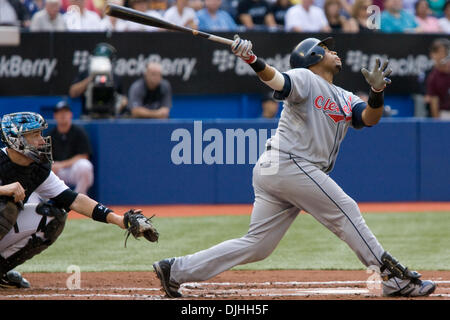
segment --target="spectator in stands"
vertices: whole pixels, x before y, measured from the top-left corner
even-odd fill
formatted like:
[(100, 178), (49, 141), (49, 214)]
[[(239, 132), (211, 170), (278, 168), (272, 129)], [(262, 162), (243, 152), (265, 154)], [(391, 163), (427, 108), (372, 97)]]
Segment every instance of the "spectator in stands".
[(356, 28), (351, 28), (352, 26), (347, 18), (342, 14), (343, 10), (342, 5), (340, 0), (326, 0), (324, 6), (324, 12), (327, 19), (329, 25), (333, 32), (357, 32)]
[(432, 11), (432, 13), (434, 16), (439, 18), (443, 16), (444, 14), (444, 9), (446, 1), (447, 0), (428, 0), (429, 6)]
[(416, 17), (416, 21), (419, 27), (417, 31), (427, 33), (438, 33), (442, 32), (442, 31), (439, 25), (439, 20), (431, 15), (431, 11), (428, 4), (428, 0), (417, 0), (415, 7)]
[(31, 18), (39, 11), (43, 10), (45, 7), (45, 5), (46, 1), (42, 0), (24, 0), (23, 3), (27, 10), (29, 15)]
[(303, 0), (301, 4), (296, 5), (292, 7), (287, 11), (285, 21), (285, 31), (304, 32), (331, 32), (331, 29), (329, 25), (323, 9), (314, 5), (314, 0)]
[(135, 81), (131, 86), (129, 90), (128, 100), (129, 102), (128, 107), (131, 112), (131, 116), (135, 118), (156, 118), (163, 119), (169, 117), (170, 109), (172, 106), (172, 91), (170, 83), (162, 77), (162, 68), (160, 64), (151, 62), (147, 66), (144, 76)]
[(417, 0), (403, 0), (403, 9), (409, 13), (413, 15), (415, 15), (416, 10), (415, 7)]
[(0, 25), (9, 26), (16, 26), (24, 28), (28, 28), (30, 23), (30, 16), (25, 6), (21, 2), (20, 0), (0, 0)]
[[(98, 1), (96, 0), (85, 0), (84, 7), (88, 10), (96, 12), (100, 17), (101, 15), (101, 11), (98, 9), (97, 8), (95, 4), (94, 6), (94, 1)], [(61, 9), (63, 13), (67, 12), (68, 8), (72, 5), (71, 0), (61, 0)]]
[(189, 0), (188, 2), (188, 6), (195, 10), (196, 12), (204, 8), (204, 0)]
[[(105, 112), (105, 116), (122, 115), (126, 112), (127, 99), (124, 93), (122, 79), (113, 72), (114, 68), (114, 64), (116, 57), (116, 49), (112, 46), (106, 43), (98, 43), (93, 50), (91, 58), (94, 57), (104, 57), (109, 59), (111, 68), (110, 72), (104, 73), (106, 78), (108, 79), (108, 86), (97, 81), (99, 75), (94, 65), (91, 63), (87, 69), (79, 72), (73, 81), (69, 89), (69, 96), (72, 98), (80, 98), (82, 106), (82, 116), (85, 118), (96, 116), (92, 110), (95, 106), (100, 105), (107, 106), (112, 105), (115, 107), (111, 107), (109, 112)], [(96, 87), (105, 88), (98, 90), (103, 93), (96, 97), (93, 92)], [(92, 97), (91, 104), (87, 99), (88, 96)], [(112, 86), (113, 90), (107, 89)], [(112, 78), (112, 84), (109, 83)]]
[(102, 31), (102, 28), (100, 16), (95, 12), (87, 9), (85, 5), (87, 0), (70, 0), (71, 7), (70, 5), (67, 12), (63, 15), (66, 25), (68, 31), (77, 31), (75, 32), (84, 31)]
[(439, 24), (443, 32), (447, 34), (450, 34), (450, 1), (447, 1), (444, 7), (444, 17), (440, 18), (439, 20)]
[(32, 18), (30, 26), (30, 31), (66, 31), (66, 26), (62, 14), (59, 12), (60, 8), (60, 0), (46, 0), (44, 9), (36, 13)]
[[(126, 30), (127, 22), (128, 21), (124, 20), (104, 14), (102, 19), (101, 21), (101, 25), (102, 31), (118, 31), (116, 32), (124, 31)], [(111, 0), (107, 2), (109, 3), (123, 6), (125, 1), (121, 0)], [(106, 4), (103, 10), (105, 11), (106, 7)]]
[(168, 8), (169, 6), (167, 0), (151, 0), (149, 6), (149, 10), (153, 10), (158, 12), (162, 17)]
[(274, 18), (279, 30), (284, 30), (285, 26), (285, 17), (288, 10), (292, 5), (290, 1), (288, 0), (276, 0), (271, 6), (271, 13), (273, 14)]
[(434, 65), (426, 80), (427, 90), (425, 99), (429, 104), (431, 117), (435, 118), (450, 119), (450, 40), (446, 38), (438, 38), (432, 44), (430, 50), (430, 56), (434, 63)]
[(391, 33), (416, 32), (418, 25), (413, 15), (407, 12), (403, 8), (403, 4), (402, 0), (385, 0), (384, 3), (385, 10), (381, 13), (381, 31), (387, 33)]
[(248, 30), (267, 30), (265, 29), (273, 30), (277, 28), (277, 25), (274, 17), (270, 10), (270, 6), (266, 0), (240, 0), (237, 10), (237, 14), (239, 23), (244, 26)]
[(200, 30), (209, 31), (233, 31), (237, 30), (237, 26), (234, 20), (229, 13), (225, 11), (220, 9), (221, 4), (223, 0), (205, 0), (205, 8), (204, 8), (197, 12), (197, 17), (199, 22), (198, 26)]
[(164, 19), (172, 23), (183, 26), (189, 27), (193, 29), (198, 29), (198, 21), (195, 10), (189, 7), (187, 0), (176, 0), (176, 4), (171, 7), (167, 9), (164, 15)]
[(234, 20), (238, 23), (237, 13), (238, 3), (239, 5), (239, 0), (223, 0), (222, 3), (220, 10), (221, 9), (229, 13)]
[[(162, 18), (161, 14), (158, 11), (149, 9), (149, 0), (129, 0), (130, 7), (135, 10), (138, 11), (142, 12), (155, 17), (158, 18)], [(125, 31), (148, 31), (150, 32), (161, 31), (161, 29), (156, 27), (149, 26), (137, 23), (130, 21), (125, 21)]]
[(367, 11), (368, 7), (372, 5), (372, 0), (355, 0), (351, 10), (351, 17), (349, 21), (350, 26), (350, 30), (357, 32), (371, 33), (376, 31), (376, 26), (371, 26), (373, 25), (368, 24), (370, 15)]
[(93, 184), (94, 179), (93, 166), (89, 159), (92, 153), (91, 145), (88, 136), (83, 128), (72, 123), (73, 114), (69, 105), (65, 101), (61, 101), (56, 106), (54, 110), (54, 119), (56, 122), (56, 127), (51, 130), (50, 134), (52, 142), (52, 153), (54, 162), (52, 165), (52, 171), (62, 180), (70, 186), (74, 186), (74, 191), (83, 194), (87, 194), (89, 189)]

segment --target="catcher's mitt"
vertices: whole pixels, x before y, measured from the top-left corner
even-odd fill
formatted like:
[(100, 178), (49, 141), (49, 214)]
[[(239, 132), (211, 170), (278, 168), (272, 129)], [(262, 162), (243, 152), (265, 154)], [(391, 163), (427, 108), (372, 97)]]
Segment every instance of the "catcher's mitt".
[(148, 218), (143, 215), (141, 210), (137, 209), (131, 209), (124, 214), (124, 224), (127, 231), (127, 235), (125, 241), (125, 248), (126, 246), (127, 240), (131, 233), (136, 238), (144, 236), (148, 241), (153, 242), (158, 242), (159, 234), (155, 227), (152, 225), (151, 220), (154, 216)]

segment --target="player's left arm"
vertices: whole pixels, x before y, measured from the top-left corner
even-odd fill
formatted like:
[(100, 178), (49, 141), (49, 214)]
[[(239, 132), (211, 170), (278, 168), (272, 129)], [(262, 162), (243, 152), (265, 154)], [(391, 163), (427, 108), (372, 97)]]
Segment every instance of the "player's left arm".
[(102, 222), (114, 224), (118, 226), (123, 229), (125, 228), (123, 221), (123, 216), (118, 215), (112, 211), (112, 210), (92, 199), (86, 195), (79, 193), (78, 194), (75, 199), (70, 206), (70, 209), (95, 220)]
[(363, 123), (367, 126), (372, 126), (378, 123), (381, 118), (383, 114), (384, 100), (384, 90), (387, 84), (391, 84), (391, 80), (387, 77), (391, 74), (392, 70), (387, 68), (388, 64), (388, 60), (385, 61), (381, 67), (380, 66), (381, 64), (378, 58), (374, 67), (372, 71), (368, 71), (368, 70), (364, 68), (361, 70), (367, 82), (371, 85), (367, 106), (362, 112), (361, 116)]

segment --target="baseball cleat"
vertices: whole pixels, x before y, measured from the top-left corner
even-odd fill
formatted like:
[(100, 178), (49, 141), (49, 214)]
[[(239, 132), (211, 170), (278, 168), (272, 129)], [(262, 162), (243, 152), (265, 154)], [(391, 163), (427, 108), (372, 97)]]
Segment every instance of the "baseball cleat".
[(175, 259), (176, 258), (171, 259), (166, 259), (153, 263), (153, 267), (157, 275), (161, 282), (161, 284), (167, 296), (171, 298), (178, 298), (183, 296), (178, 292), (180, 285), (170, 280), (170, 273), (171, 267)]
[(24, 278), (22, 276), (18, 271), (10, 270), (12, 271), (9, 271), (0, 278), (0, 288), (30, 288), (30, 283)]
[(433, 293), (436, 289), (436, 285), (433, 281), (427, 280), (422, 281), (420, 280), (412, 281), (402, 289), (389, 293), (385, 292), (386, 287), (383, 287), (383, 296), (388, 297), (422, 297), (427, 296)]

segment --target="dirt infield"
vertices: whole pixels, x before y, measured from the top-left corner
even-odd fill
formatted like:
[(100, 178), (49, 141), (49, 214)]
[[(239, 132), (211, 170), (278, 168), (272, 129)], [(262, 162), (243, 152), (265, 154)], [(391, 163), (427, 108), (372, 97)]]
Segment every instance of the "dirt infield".
[[(227, 271), (205, 282), (183, 284), (180, 290), (184, 299), (191, 300), (343, 300), (373, 300), (388, 299), (381, 296), (381, 285), (378, 277), (365, 271), (307, 270), (268, 270), (266, 271)], [(33, 284), (31, 289), (0, 289), (0, 300), (161, 300), (166, 298), (160, 289), (160, 284), (153, 270), (146, 272), (81, 272), (79, 286), (73, 281), (72, 274), (64, 273), (25, 273), (24, 276)], [(213, 206), (205, 205), (141, 206), (137, 205), (133, 208), (142, 208), (145, 215), (155, 214), (160, 217), (206, 216), (221, 215), (250, 215), (252, 205), (227, 205)], [(403, 212), (426, 211), (431, 212), (450, 211), (450, 203), (367, 203), (359, 205), (362, 212)], [(428, 300), (450, 300), (450, 271), (424, 271), (422, 278), (436, 281), (438, 287), (430, 297), (422, 298)], [(115, 206), (110, 208), (121, 214), (131, 207)], [(75, 219), (84, 217), (71, 211), (68, 218)], [(405, 300), (409, 298), (389, 298)]]
[[(380, 282), (364, 271), (276, 270), (268, 271), (227, 271), (206, 282), (192, 283), (182, 285), (181, 290), (184, 299), (195, 300), (293, 300), (323, 300), (327, 299), (360, 300), (387, 299), (380, 296)], [(79, 288), (69, 289), (67, 285), (73, 286), (76, 282), (70, 281), (71, 274), (63, 273), (29, 273), (23, 275), (33, 284), (31, 289), (6, 289), (0, 290), (0, 300), (30, 300), (158, 300), (167, 299), (160, 290), (160, 283), (153, 271), (147, 272), (85, 272), (81, 273)], [(429, 297), (420, 299), (437, 300), (450, 300), (450, 271), (423, 271), (423, 278), (436, 280), (438, 286), (434, 294)], [(405, 298), (389, 298), (393, 299), (407, 299)]]

